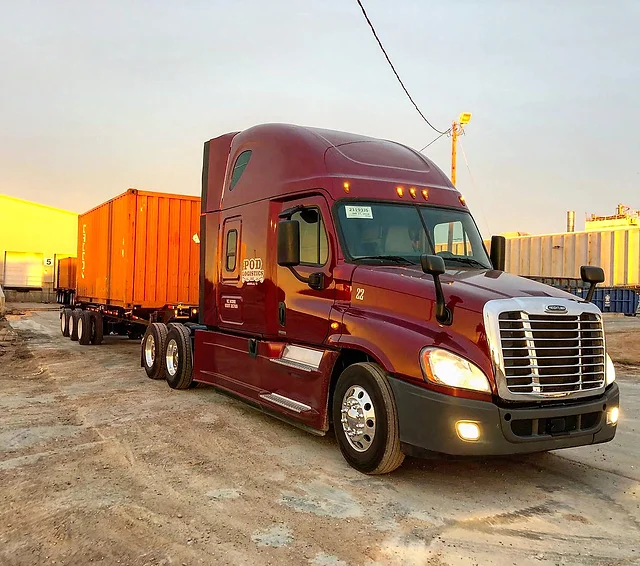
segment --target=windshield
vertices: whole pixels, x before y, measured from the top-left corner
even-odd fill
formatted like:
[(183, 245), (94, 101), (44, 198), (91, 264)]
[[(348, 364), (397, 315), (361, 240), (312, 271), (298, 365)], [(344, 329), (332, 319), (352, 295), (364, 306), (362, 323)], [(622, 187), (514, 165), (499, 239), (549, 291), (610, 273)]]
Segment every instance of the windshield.
[(419, 264), (421, 254), (435, 254), (443, 257), (448, 268), (462, 268), (491, 269), (491, 265), (483, 245), (482, 239), (470, 214), (464, 211), (439, 207), (365, 202), (345, 202), (338, 206), (337, 213), (343, 236), (346, 254), (354, 261), (376, 263)]

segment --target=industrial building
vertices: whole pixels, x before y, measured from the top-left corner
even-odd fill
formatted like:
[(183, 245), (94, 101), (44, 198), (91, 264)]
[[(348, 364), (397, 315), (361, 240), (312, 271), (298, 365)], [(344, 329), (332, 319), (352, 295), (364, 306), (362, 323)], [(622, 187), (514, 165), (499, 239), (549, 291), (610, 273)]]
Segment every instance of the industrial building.
[(603, 286), (612, 287), (616, 286), (635, 288), (640, 288), (640, 213), (619, 204), (616, 215), (609, 216), (593, 216), (586, 218), (584, 231), (575, 231), (575, 212), (569, 211), (567, 218), (567, 231), (562, 233), (511, 237), (506, 233), (506, 271), (519, 275), (542, 278), (566, 278), (579, 279), (581, 265), (596, 265), (604, 268), (606, 280)]
[(0, 282), (7, 301), (30, 301), (55, 302), (54, 287), (58, 260), (65, 257), (75, 257), (77, 248), (78, 217), (76, 213), (47, 206), (0, 194)]

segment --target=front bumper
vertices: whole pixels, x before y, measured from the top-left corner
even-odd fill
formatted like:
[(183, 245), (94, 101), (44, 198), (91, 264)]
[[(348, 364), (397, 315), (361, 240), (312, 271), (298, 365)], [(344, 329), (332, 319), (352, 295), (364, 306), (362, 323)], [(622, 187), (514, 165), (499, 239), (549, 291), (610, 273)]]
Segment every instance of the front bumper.
[[(615, 437), (616, 425), (606, 424), (606, 411), (619, 405), (619, 390), (617, 384), (613, 384), (598, 398), (585, 401), (524, 408), (510, 407), (499, 407), (493, 403), (460, 398), (435, 392), (391, 377), (390, 381), (398, 411), (400, 439), (406, 454), (420, 455), (424, 452), (436, 452), (454, 455), (504, 455), (520, 453), (529, 453), (608, 442)], [(475, 422), (480, 427), (480, 438), (475, 441), (464, 441), (457, 435), (455, 424), (459, 421)]]

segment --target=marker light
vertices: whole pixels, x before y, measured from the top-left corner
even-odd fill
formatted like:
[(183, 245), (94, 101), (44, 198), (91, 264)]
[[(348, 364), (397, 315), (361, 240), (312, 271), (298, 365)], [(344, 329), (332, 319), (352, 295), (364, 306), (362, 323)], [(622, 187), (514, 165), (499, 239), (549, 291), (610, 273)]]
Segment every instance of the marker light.
[(412, 198), (415, 199), (416, 197), (416, 189), (415, 187), (411, 187), (409, 190), (409, 192)]
[(350, 191), (350, 184), (349, 182), (345, 182), (344, 181), (343, 186), (345, 193), (349, 193)]
[(339, 325), (340, 326), (338, 322), (332, 322), (330, 325), (331, 329), (335, 331), (339, 329)]
[(616, 373), (615, 368), (609, 354), (606, 354), (606, 384), (607, 386), (614, 382), (616, 378)]
[(607, 413), (606, 422), (610, 425), (616, 425), (618, 421), (619, 415), (619, 408), (617, 407), (612, 407)]
[(425, 200), (428, 200), (429, 194), (427, 189), (423, 189), (422, 191), (422, 195)]
[(428, 347), (421, 350), (420, 361), (424, 377), (428, 381), (435, 384), (490, 393), (491, 389), (489, 382), (483, 371), (474, 364), (450, 351), (438, 348)]
[(458, 435), (462, 440), (469, 441), (477, 441), (480, 437), (480, 428), (475, 422), (461, 421), (456, 422), (456, 431)]
[(466, 206), (466, 200), (464, 196), (461, 195), (457, 198), (459, 198), (459, 202), (464, 206)]
[(404, 193), (404, 188), (400, 186), (399, 185), (396, 189), (396, 191), (399, 197), (403, 197)]

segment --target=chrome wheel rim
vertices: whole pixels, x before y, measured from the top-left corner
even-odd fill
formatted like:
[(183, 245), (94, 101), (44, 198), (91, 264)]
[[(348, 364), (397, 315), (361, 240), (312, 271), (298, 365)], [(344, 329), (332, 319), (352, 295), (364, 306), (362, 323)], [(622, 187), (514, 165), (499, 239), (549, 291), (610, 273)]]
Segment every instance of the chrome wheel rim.
[(149, 334), (146, 339), (144, 349), (145, 362), (148, 368), (153, 367), (155, 359), (155, 340), (153, 335)]
[(366, 452), (370, 447), (375, 437), (376, 427), (376, 418), (374, 406), (370, 396), (364, 388), (358, 385), (354, 385), (348, 389), (343, 398), (341, 409), (341, 423), (347, 440), (352, 448), (358, 452)]
[(61, 331), (64, 335), (65, 329), (65, 315), (66, 314), (62, 313), (61, 318)]
[(179, 359), (178, 348), (177, 343), (175, 339), (171, 339), (167, 345), (166, 358), (166, 365), (168, 373), (172, 377), (176, 375), (178, 368)]
[(78, 338), (80, 338), (82, 337), (83, 329), (83, 323), (82, 318), (79, 318), (77, 322), (77, 330)]

